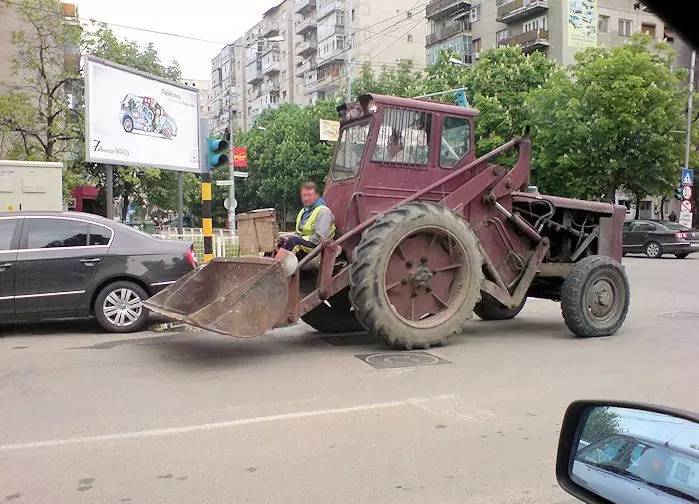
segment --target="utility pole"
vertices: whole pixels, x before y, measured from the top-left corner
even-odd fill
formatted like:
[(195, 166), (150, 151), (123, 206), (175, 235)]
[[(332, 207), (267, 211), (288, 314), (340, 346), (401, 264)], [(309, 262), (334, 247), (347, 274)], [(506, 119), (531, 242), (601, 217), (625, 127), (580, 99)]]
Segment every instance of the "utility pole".
[(348, 35), (345, 40), (347, 44), (346, 53), (347, 81), (347, 102), (350, 102), (352, 98), (352, 56), (353, 34), (352, 30), (353, 26), (352, 19), (352, 13), (351, 0), (345, 0), (346, 4), (346, 22)]
[[(235, 44), (230, 44), (230, 55), (229, 59), (230, 63), (229, 84), (229, 131), (230, 137), (228, 140), (231, 151), (234, 147), (234, 141), (235, 119), (233, 98), (234, 80), (234, 71), (235, 67), (234, 63), (235, 49)], [(235, 211), (237, 204), (235, 197), (234, 155), (229, 155), (229, 179), (230, 183), (228, 200), (229, 200), (228, 216), (229, 224), (229, 228), (234, 235), (236, 231)]]
[(685, 168), (689, 169), (689, 161), (691, 138), (692, 116), (693, 103), (695, 67), (696, 51), (692, 49), (690, 64), (688, 97), (687, 114), (686, 142), (685, 149)]
[(114, 220), (113, 188), (114, 182), (114, 166), (108, 163), (105, 167), (105, 175), (106, 179), (105, 182), (106, 195), (105, 208), (105, 215), (107, 219)]

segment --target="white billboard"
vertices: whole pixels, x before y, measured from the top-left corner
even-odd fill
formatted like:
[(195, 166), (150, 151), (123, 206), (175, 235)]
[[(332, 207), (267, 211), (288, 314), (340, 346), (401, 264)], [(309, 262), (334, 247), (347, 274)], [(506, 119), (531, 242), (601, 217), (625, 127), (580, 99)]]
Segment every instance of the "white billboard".
[(194, 89), (119, 65), (92, 57), (87, 57), (85, 61), (85, 81), (86, 161), (122, 165), (155, 167), (181, 171), (200, 172), (199, 149), (198, 92)]

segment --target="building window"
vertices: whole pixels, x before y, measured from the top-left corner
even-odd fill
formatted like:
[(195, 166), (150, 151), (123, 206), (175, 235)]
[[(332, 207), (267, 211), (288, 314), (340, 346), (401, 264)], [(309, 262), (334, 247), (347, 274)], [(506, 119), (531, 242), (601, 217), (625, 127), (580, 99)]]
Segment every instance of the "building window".
[(598, 31), (602, 33), (607, 33), (609, 30), (609, 16), (600, 15), (598, 19)]
[(409, 42), (413, 42), (413, 35), (409, 35), (411, 34), (407, 35), (407, 41)]
[(473, 39), (472, 44), (472, 49), (473, 53), (477, 53), (481, 52), (482, 47), (481, 38), (476, 38), (478, 39)]
[(508, 28), (500, 31), (499, 30), (496, 34), (496, 40), (499, 46), (500, 45), (510, 36), (509, 32)]
[(653, 24), (647, 24), (643, 23), (641, 27), (641, 32), (645, 34), (650, 36), (651, 38), (655, 39), (656, 33), (656, 26)]
[(352, 9), (351, 12), (351, 21), (353, 21), (353, 23), (356, 19), (356, 13), (355, 9)]
[(628, 37), (631, 36), (632, 25), (632, 21), (630, 20), (623, 19), (619, 19), (619, 35)]
[(471, 7), (470, 12), (470, 19), (471, 23), (479, 21), (480, 17), (480, 5), (475, 5)]

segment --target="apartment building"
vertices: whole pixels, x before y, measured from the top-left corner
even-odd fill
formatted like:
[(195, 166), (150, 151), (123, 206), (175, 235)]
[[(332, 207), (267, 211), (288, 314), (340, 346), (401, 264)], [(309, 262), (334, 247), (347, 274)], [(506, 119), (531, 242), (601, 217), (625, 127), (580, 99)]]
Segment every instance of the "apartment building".
[(210, 81), (207, 80), (183, 78), (181, 82), (185, 85), (196, 89), (198, 93), (200, 116), (206, 118), (210, 118), (211, 110)]
[(426, 47), (428, 63), (434, 62), (440, 50), (449, 48), (457, 51), (465, 63), (472, 63), (482, 50), (504, 45), (519, 45), (525, 52), (542, 51), (554, 60), (564, 65), (573, 63), (576, 52), (589, 46), (613, 46), (627, 42), (632, 34), (641, 31), (648, 34), (657, 40), (674, 40), (674, 35), (664, 22), (637, 0), (482, 0), (478, 1), (446, 0), (431, 0), (426, 9), (428, 28)]
[[(222, 50), (212, 61), (211, 96), (211, 129), (221, 133), (229, 123), (232, 111), (236, 128), (248, 129), (264, 110), (277, 107), (282, 103), (288, 102), (306, 105), (320, 99), (335, 97), (347, 84), (348, 60), (356, 68), (368, 61), (377, 66), (393, 65), (402, 60), (410, 60), (418, 67), (424, 67), (425, 57), (423, 41), (426, 21), (419, 8), (412, 12), (399, 0), (376, 2), (369, 0), (285, 0), (263, 14), (261, 21), (252, 27), (239, 39)], [(352, 39), (352, 50), (348, 50)]]

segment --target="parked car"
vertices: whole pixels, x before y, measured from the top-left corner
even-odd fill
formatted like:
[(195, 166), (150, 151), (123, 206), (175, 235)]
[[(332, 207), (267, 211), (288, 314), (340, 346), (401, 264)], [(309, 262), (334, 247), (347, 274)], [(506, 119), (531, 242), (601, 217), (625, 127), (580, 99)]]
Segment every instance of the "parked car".
[(0, 322), (36, 321), (45, 319), (95, 317), (104, 329), (111, 332), (132, 332), (141, 329), (147, 321), (148, 311), (141, 302), (197, 267), (197, 260), (191, 242), (157, 239), (140, 231), (95, 215), (73, 212), (20, 212), (16, 213), (0, 213)]
[(177, 135), (177, 127), (173, 118), (167, 114), (159, 103), (152, 98), (140, 96), (128, 93), (122, 101), (120, 119), (123, 128), (128, 133), (138, 130), (157, 133), (168, 139)]
[(652, 258), (659, 258), (664, 254), (673, 254), (678, 258), (682, 259), (695, 252), (699, 252), (699, 230), (691, 229), (671, 221), (649, 220), (633, 220), (623, 224), (623, 254), (642, 253)]

